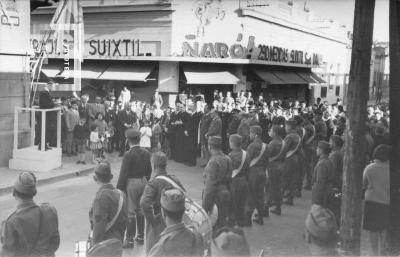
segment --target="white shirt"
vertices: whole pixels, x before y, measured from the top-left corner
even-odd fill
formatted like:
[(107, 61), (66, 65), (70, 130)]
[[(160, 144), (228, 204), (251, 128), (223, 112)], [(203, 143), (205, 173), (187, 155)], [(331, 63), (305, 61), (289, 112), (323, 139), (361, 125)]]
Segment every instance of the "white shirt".
[(140, 145), (141, 147), (145, 147), (150, 148), (151, 146), (151, 140), (152, 132), (151, 128), (147, 127), (142, 127), (141, 129), (140, 127), (141, 136), (140, 141)]

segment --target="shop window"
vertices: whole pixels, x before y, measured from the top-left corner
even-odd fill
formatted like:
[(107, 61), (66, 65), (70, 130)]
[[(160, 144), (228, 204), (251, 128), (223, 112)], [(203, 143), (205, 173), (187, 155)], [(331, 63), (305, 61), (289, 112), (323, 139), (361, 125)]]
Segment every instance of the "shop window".
[(326, 98), (327, 96), (327, 87), (321, 87), (321, 93), (320, 97), (322, 98)]
[(340, 96), (340, 88), (341, 90), (340, 86), (336, 86), (335, 94), (336, 96)]

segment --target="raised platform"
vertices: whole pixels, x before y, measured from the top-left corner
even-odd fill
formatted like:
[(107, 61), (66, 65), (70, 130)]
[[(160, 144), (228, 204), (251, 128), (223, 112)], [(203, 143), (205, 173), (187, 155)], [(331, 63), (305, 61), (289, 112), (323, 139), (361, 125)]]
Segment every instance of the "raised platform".
[(24, 171), (47, 172), (55, 169), (61, 167), (62, 161), (62, 148), (53, 148), (47, 151), (39, 151), (37, 146), (31, 146), (33, 147), (24, 148), (13, 151), (13, 158), (9, 160), (9, 168), (12, 169)]

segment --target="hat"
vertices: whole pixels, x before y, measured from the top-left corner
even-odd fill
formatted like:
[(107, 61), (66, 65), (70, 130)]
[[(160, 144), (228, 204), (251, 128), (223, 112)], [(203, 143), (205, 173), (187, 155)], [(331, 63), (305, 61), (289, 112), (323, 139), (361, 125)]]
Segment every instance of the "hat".
[(162, 191), (161, 195), (161, 199), (160, 201), (162, 208), (163, 208), (168, 211), (175, 212), (181, 211), (185, 210), (185, 194), (181, 191), (177, 189), (173, 188), (171, 189), (167, 189)]
[(102, 161), (95, 166), (94, 171), (96, 175), (99, 175), (103, 177), (107, 177), (112, 178), (112, 175), (110, 163), (106, 161)]
[(125, 133), (126, 138), (131, 139), (135, 138), (139, 138), (141, 135), (140, 131), (139, 130), (134, 128), (129, 128), (131, 129), (127, 129)]
[(15, 183), (14, 184), (14, 189), (18, 192), (24, 194), (35, 194), (36, 192), (36, 178), (34, 174), (30, 172), (24, 172), (20, 173)]
[(229, 141), (231, 142), (235, 145), (237, 145), (235, 146), (241, 145), (242, 141), (242, 137), (238, 134), (232, 134), (231, 136), (230, 134)]
[(238, 228), (232, 228), (224, 227), (217, 231), (211, 243), (211, 252), (213, 256), (250, 256), (250, 252), (248, 243), (245, 237), (243, 230)]
[(305, 223), (306, 230), (312, 235), (317, 238), (323, 241), (329, 241), (335, 239), (337, 236), (337, 225), (335, 217), (333, 213), (329, 210), (319, 205), (313, 204), (309, 213), (307, 216)]
[(259, 136), (263, 135), (262, 134), (262, 129), (259, 125), (255, 125), (250, 127), (250, 132), (251, 132)]
[(160, 167), (164, 167), (164, 169), (167, 165), (167, 157), (162, 151), (154, 153), (152, 157), (153, 163), (154, 168)]
[(220, 146), (222, 143), (222, 138), (219, 136), (210, 136), (208, 139), (208, 144), (211, 145), (216, 146)]
[(329, 153), (331, 149), (330, 144), (328, 142), (321, 140), (318, 143), (318, 148), (322, 149), (325, 152)]

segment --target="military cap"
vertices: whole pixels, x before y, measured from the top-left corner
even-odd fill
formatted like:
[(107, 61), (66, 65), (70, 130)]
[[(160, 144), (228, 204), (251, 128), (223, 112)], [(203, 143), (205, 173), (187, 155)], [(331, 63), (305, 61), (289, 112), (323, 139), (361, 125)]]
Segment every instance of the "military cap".
[(102, 161), (95, 166), (94, 171), (96, 175), (100, 175), (102, 177), (111, 177), (112, 179), (112, 175), (110, 163), (107, 161)]
[(35, 194), (36, 192), (36, 178), (34, 174), (30, 172), (24, 172), (20, 173), (17, 179), (14, 184), (14, 189), (18, 192), (24, 194)]
[(222, 143), (222, 138), (219, 136), (210, 136), (208, 139), (208, 143), (209, 145), (220, 146)]
[(211, 247), (211, 251), (213, 255), (218, 256), (250, 256), (249, 246), (244, 233), (242, 229), (236, 228), (231, 228), (225, 227), (216, 231), (214, 238), (212, 240)]
[(251, 132), (259, 136), (263, 135), (262, 134), (262, 129), (259, 125), (255, 125), (250, 127), (250, 132)]
[(330, 145), (329, 143), (323, 140), (320, 140), (318, 143), (318, 148), (322, 149), (324, 152), (329, 153), (330, 149), (331, 151)]
[(177, 189), (173, 188), (171, 189), (167, 189), (162, 191), (161, 195), (161, 199), (160, 201), (162, 208), (168, 211), (175, 212), (181, 211), (185, 210), (185, 194), (181, 191)]
[(241, 145), (242, 141), (242, 137), (238, 134), (232, 134), (231, 136), (230, 134), (229, 141), (231, 142), (235, 145)]
[(127, 129), (125, 133), (126, 138), (129, 138), (127, 139), (131, 138), (131, 139), (135, 138), (139, 138), (141, 135), (141, 134), (139, 130), (134, 128), (129, 128), (131, 129)]
[(297, 124), (297, 122), (292, 118), (289, 119), (285, 121), (285, 126), (293, 128), (296, 128)]

